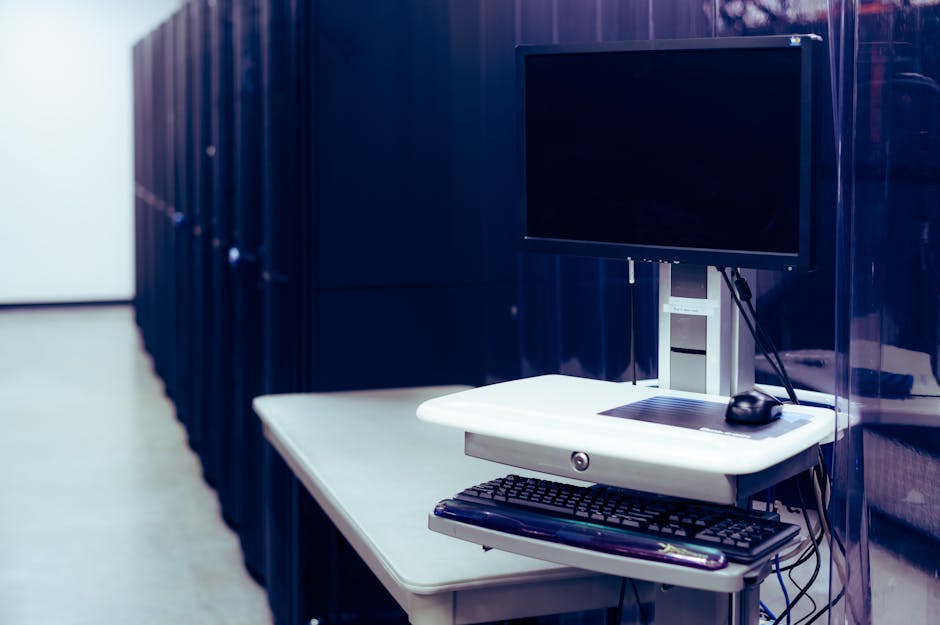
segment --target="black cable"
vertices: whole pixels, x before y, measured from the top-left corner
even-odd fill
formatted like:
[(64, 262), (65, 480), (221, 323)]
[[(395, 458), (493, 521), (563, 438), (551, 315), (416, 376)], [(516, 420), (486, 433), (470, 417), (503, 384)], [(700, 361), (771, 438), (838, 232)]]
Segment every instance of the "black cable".
[(830, 485), (830, 480), (829, 473), (825, 465), (825, 457), (823, 451), (821, 447), (817, 447), (818, 465), (823, 474), (825, 478), (825, 482), (828, 492)]
[[(786, 390), (791, 402), (798, 405), (799, 402), (776, 346), (761, 326), (754, 307), (751, 302), (752, 296), (749, 285), (737, 268), (732, 268), (733, 275), (735, 276), (734, 287), (731, 286), (731, 281), (724, 273), (724, 267), (721, 272), (731, 290), (742, 317), (748, 318), (741, 302), (747, 305), (753, 325), (749, 321), (747, 325), (764, 356), (772, 367)], [(774, 356), (773, 360), (768, 352)]]
[(821, 566), (821, 559), (817, 542), (811, 528), (811, 521), (805, 503), (805, 499), (799, 481), (796, 481), (796, 488), (802, 509), (805, 523), (811, 540), (813, 544), (813, 552), (816, 557), (814, 571), (806, 584), (786, 607), (786, 609), (778, 616), (772, 625), (778, 625), (787, 615), (791, 613), (793, 608), (807, 593), (812, 586), (818, 576)]
[[(787, 572), (804, 564), (814, 555), (814, 548), (811, 543), (803, 552), (796, 561), (779, 569), (780, 572)], [(822, 540), (823, 536), (821, 528), (816, 537), (817, 544)], [(776, 573), (778, 569), (772, 567), (772, 572)]]
[[(815, 601), (811, 595), (807, 594), (804, 597), (812, 603), (812, 607), (807, 615), (796, 621), (794, 625), (798, 625), (808, 618), (816, 611), (818, 607)], [(787, 576), (793, 585), (797, 587), (798, 590), (803, 591), (803, 586), (798, 582), (797, 582), (793, 576), (794, 570), (787, 571)], [(807, 589), (808, 587), (810, 584), (807, 584)]]
[(745, 313), (743, 306), (736, 291), (729, 278), (724, 267), (717, 267), (726, 285), (733, 300), (738, 308), (742, 318), (745, 322), (757, 346), (762, 352), (765, 357), (778, 375), (780, 375), (775, 362), (770, 359), (761, 341), (758, 340), (755, 329), (752, 324), (749, 317)]
[(842, 599), (845, 593), (845, 588), (843, 587), (834, 599), (822, 608), (808, 621), (807, 621), (805, 625), (811, 625), (825, 614)]
[(640, 598), (637, 586), (634, 580), (631, 577), (630, 582), (632, 586), (637, 608), (637, 613), (640, 619), (640, 625), (648, 625), (648, 621)]
[[(833, 540), (844, 559), (846, 552), (845, 548), (837, 533), (833, 531), (831, 521), (826, 508), (825, 500), (829, 497), (831, 489), (831, 483), (826, 469), (824, 457), (820, 449), (819, 456), (819, 464), (813, 469), (818, 469), (820, 475), (816, 476), (817, 484), (821, 481), (825, 484), (825, 490), (820, 486), (821, 501), (819, 505), (823, 508), (820, 512), (826, 523), (827, 534), (830, 538), (830, 551)], [(805, 625), (811, 625), (825, 614), (836, 604), (841, 600), (845, 593), (844, 579), (843, 585), (836, 597), (828, 602), (825, 606), (814, 614), (807, 615), (800, 622), (808, 618)], [(840, 578), (844, 575), (840, 567)]]
[(750, 313), (757, 331), (766, 346), (775, 359), (779, 367), (777, 370), (782, 374), (781, 380), (785, 387), (792, 402), (798, 405), (799, 403), (784, 364), (776, 347), (770, 336), (764, 330), (759, 321), (756, 310), (751, 301), (753, 297), (748, 284), (744, 277), (737, 268), (731, 269), (736, 277), (734, 283), (737, 288), (739, 296), (745, 303)]
[[(820, 498), (819, 506), (823, 509), (818, 511), (826, 523), (826, 527), (829, 531), (829, 538), (833, 539), (841, 554), (845, 556), (845, 547), (837, 534), (832, 531), (832, 521), (829, 517), (829, 511), (826, 507), (826, 500), (831, 496), (831, 487), (828, 475), (825, 468), (819, 463), (814, 469), (813, 475), (817, 485), (819, 486)], [(814, 473), (817, 468), (822, 475)]]
[(812, 557), (813, 551), (812, 544), (801, 554), (800, 558), (791, 564), (778, 569), (774, 568), (771, 571), (775, 573), (779, 570), (780, 573), (787, 572), (804, 564)]
[[(786, 566), (779, 568), (779, 572), (786, 572), (799, 567), (806, 563), (815, 553), (815, 549), (813, 544), (810, 544), (800, 555), (796, 561)], [(821, 525), (815, 536), (815, 541), (818, 546), (824, 537), (824, 531)], [(778, 572), (778, 568), (772, 568), (772, 572), (774, 573)], [(807, 528), (810, 532), (811, 530), (809, 526)], [(804, 514), (804, 519), (806, 523), (806, 518)], [(814, 535), (810, 535), (811, 540)]]
[[(806, 563), (815, 553), (815, 546), (811, 543), (800, 555), (796, 561), (786, 566), (779, 568), (779, 572), (788, 572)], [(820, 544), (825, 536), (824, 526), (821, 522), (819, 530), (815, 536), (815, 545)], [(804, 519), (807, 524), (807, 530), (810, 534), (811, 539), (814, 537), (808, 517), (805, 509), (803, 509)], [(772, 572), (776, 573), (778, 568), (773, 568)], [(802, 494), (802, 490), (798, 490), (798, 494)]]
[(616, 625), (620, 625), (622, 622), (623, 611), (627, 578), (623, 577), (621, 580), (621, 585), (619, 595), (619, 599), (617, 607), (615, 613), (615, 621)]
[(816, 467), (819, 471), (821, 475), (813, 477), (820, 487), (822, 503), (820, 504), (823, 509), (818, 512), (824, 517), (826, 526), (829, 530), (829, 536), (836, 544), (841, 554), (844, 556), (846, 552), (845, 547), (839, 537), (832, 529), (832, 523), (826, 507), (826, 501), (831, 497), (831, 479), (825, 465), (825, 458), (820, 447), (818, 453), (819, 461)]
[[(805, 589), (798, 584), (792, 576), (793, 569), (788, 571), (788, 576), (791, 580), (801, 591), (794, 600), (794, 606), (802, 595), (809, 599), (813, 606), (811, 611), (816, 609), (817, 605), (813, 598), (806, 594), (815, 582), (821, 569), (821, 554), (819, 550), (820, 539), (814, 540), (812, 534), (810, 534), (811, 542), (813, 542), (813, 554), (816, 560), (813, 574), (806, 583)], [(810, 521), (801, 487), (797, 481), (796, 485), (802, 508), (805, 522), (809, 525)], [(822, 532), (820, 532), (820, 538), (822, 537)]]
[(754, 295), (751, 291), (751, 286), (741, 272), (737, 267), (732, 267), (731, 272), (734, 279), (734, 285), (738, 295), (747, 307), (748, 311), (754, 321), (754, 325), (769, 351), (773, 352), (774, 357), (781, 369), (786, 369), (781, 359), (773, 340), (761, 324), (753, 303)]
[[(770, 357), (762, 341), (759, 340), (757, 333), (750, 319), (745, 312), (744, 307), (740, 300), (737, 292), (725, 271), (725, 267), (719, 267), (718, 270), (720, 272), (739, 311), (741, 316), (755, 341), (756, 346), (760, 349), (765, 358), (774, 370), (780, 380), (784, 379), (783, 373), (778, 368), (776, 364)], [(795, 397), (795, 392), (790, 398)]]
[(758, 332), (778, 366), (778, 370), (783, 374), (781, 380), (791, 397), (791, 401), (795, 404), (800, 404), (793, 390), (792, 383), (786, 369), (778, 350), (772, 339), (761, 326), (757, 316), (756, 310), (750, 300), (743, 300), (750, 313)]

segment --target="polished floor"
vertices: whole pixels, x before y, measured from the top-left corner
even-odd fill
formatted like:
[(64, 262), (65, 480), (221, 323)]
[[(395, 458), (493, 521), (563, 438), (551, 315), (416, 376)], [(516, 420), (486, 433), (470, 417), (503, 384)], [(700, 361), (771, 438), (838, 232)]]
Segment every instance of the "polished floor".
[(128, 625), (188, 624), (265, 625), (272, 621), (264, 591), (245, 572), (236, 535), (222, 522), (215, 493), (202, 482), (199, 465), (140, 345), (130, 307), (0, 311), (0, 622), (4, 625)]

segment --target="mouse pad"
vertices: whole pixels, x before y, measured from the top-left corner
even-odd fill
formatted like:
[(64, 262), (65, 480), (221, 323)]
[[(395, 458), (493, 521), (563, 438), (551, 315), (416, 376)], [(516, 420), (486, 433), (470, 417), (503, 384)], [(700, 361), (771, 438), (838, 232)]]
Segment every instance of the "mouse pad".
[(659, 396), (604, 411), (599, 415), (643, 421), (742, 438), (758, 440), (778, 437), (809, 423), (809, 419), (801, 415), (785, 414), (779, 419), (768, 424), (752, 426), (729, 423), (725, 420), (726, 405), (721, 403), (676, 397)]

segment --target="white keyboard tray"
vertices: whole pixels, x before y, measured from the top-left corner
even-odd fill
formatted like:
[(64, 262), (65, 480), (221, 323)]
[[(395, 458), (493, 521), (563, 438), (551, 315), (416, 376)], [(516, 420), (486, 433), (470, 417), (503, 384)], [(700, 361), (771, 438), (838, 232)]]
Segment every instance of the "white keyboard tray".
[(432, 513), (429, 517), (428, 525), (431, 530), (483, 546), (556, 563), (612, 575), (704, 590), (729, 593), (744, 589), (745, 580), (758, 581), (767, 576), (769, 559), (749, 565), (729, 563), (727, 567), (714, 571), (610, 554), (497, 531), (438, 517)]

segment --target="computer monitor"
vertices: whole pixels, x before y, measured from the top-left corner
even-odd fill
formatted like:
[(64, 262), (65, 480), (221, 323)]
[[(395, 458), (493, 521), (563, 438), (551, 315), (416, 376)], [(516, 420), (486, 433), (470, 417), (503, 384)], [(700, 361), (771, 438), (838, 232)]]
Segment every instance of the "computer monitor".
[(812, 188), (812, 52), (819, 39), (813, 35), (649, 41), (518, 47), (517, 58), (524, 186), (525, 249), (557, 253), (720, 266), (789, 270), (809, 268)]

